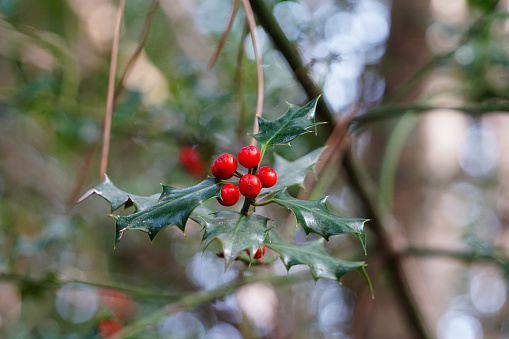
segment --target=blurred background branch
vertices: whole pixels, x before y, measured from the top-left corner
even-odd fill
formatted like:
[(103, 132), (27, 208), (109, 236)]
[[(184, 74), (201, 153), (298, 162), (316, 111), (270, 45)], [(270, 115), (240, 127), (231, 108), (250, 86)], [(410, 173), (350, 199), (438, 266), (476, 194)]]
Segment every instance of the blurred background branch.
[[(290, 194), (311, 200), (328, 195), (327, 206), (335, 215), (369, 219), (367, 267), (377, 292), (373, 301), (359, 277), (344, 276), (341, 283), (311, 280), (308, 271), (294, 275), (300, 267), (292, 268), (289, 276), (280, 261), (250, 266), (236, 261), (227, 272), (215, 246), (202, 253), (200, 226), (189, 223), (185, 236), (173, 226), (166, 229), (149, 245), (145, 235), (134, 232), (114, 251), (114, 226), (102, 201), (91, 199), (75, 207), (73, 203), (84, 187), (95, 186), (100, 165), (96, 151), (101, 135), (110, 54), (119, 2), (106, 0), (10, 0), (0, 2), (0, 264), (0, 335), (9, 338), (93, 338), (102, 336), (97, 325), (110, 316), (124, 326), (124, 332), (140, 337), (255, 338), (393, 338), (436, 337), (440, 339), (507, 337), (508, 228), (509, 148), (508, 123), (509, 59), (505, 42), (507, 34), (507, 1), (475, 0), (434, 1), (376, 0), (340, 1), (250, 1), (258, 26), (249, 31), (244, 10), (229, 21), (233, 1), (219, 0), (196, 1), (126, 0), (122, 28), (118, 33), (118, 73), (115, 83), (109, 175), (122, 190), (146, 196), (160, 191), (160, 182), (176, 187), (190, 187), (206, 177), (212, 161), (220, 154), (237, 150), (247, 141), (256, 109), (259, 71), (251, 36), (255, 28), (264, 70), (263, 115), (271, 121), (285, 111), (285, 101), (299, 104), (322, 94), (317, 111), (319, 120), (330, 122), (289, 147), (267, 152), (263, 162), (292, 161), (327, 144), (316, 167), (318, 176), (308, 175), (304, 190), (296, 187)], [(285, 209), (269, 205), (256, 208), (273, 216), (285, 238), (301, 245), (314, 237), (302, 231)], [(325, 247), (332, 256), (364, 260), (354, 237), (332, 237)], [(206, 64), (220, 45), (221, 52), (212, 70)], [(231, 30), (222, 45), (226, 22)], [(216, 201), (209, 201), (207, 207), (218, 208)]]

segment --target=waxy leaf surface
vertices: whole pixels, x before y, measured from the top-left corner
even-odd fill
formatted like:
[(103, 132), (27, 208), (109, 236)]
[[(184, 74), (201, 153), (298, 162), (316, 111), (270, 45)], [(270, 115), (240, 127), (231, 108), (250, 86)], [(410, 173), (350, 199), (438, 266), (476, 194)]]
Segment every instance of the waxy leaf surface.
[(331, 279), (339, 282), (341, 277), (354, 269), (359, 271), (365, 279), (373, 295), (371, 282), (365, 270), (365, 262), (361, 261), (350, 261), (338, 259), (331, 256), (326, 253), (324, 245), (324, 239), (320, 238), (301, 245), (296, 245), (283, 242), (279, 239), (275, 233), (270, 233), (270, 242), (266, 240), (265, 245), (269, 248), (278, 253), (283, 263), (288, 271), (292, 266), (299, 265), (305, 265), (309, 266), (312, 277), (316, 281), (321, 278)]
[(287, 112), (277, 119), (272, 121), (267, 120), (258, 116), (259, 132), (253, 136), (262, 146), (262, 150), (275, 145), (290, 145), (290, 142), (297, 137), (303, 134), (311, 132), (310, 129), (315, 126), (322, 123), (315, 123), (315, 109), (319, 98), (316, 98), (304, 106), (300, 107), (289, 103)]
[(107, 175), (105, 175), (105, 179), (101, 182), (86, 192), (78, 201), (78, 203), (86, 199), (94, 193), (101, 196), (110, 203), (112, 212), (123, 206), (126, 208), (134, 205), (137, 211), (145, 209), (151, 206), (157, 202), (161, 194), (159, 193), (149, 196), (148, 197), (131, 194), (121, 190), (113, 184)]
[(249, 249), (250, 253), (254, 254), (258, 248), (262, 247), (268, 231), (269, 231), (268, 224), (269, 219), (260, 215), (254, 214), (247, 216), (234, 211), (220, 211), (209, 216), (200, 215), (203, 221), (204, 233), (202, 241), (205, 242), (204, 250), (213, 241), (216, 239), (220, 241), (223, 251), (226, 268), (230, 266), (238, 255), (244, 250)]
[[(221, 187), (221, 182), (214, 178), (209, 177), (195, 186), (183, 189), (179, 189), (163, 185), (163, 192), (157, 196), (143, 197), (129, 194), (115, 187), (108, 178), (104, 181), (93, 188), (91, 193), (96, 193), (110, 202), (113, 211), (123, 205), (127, 207), (131, 204), (135, 205), (136, 209), (135, 213), (126, 216), (112, 215), (116, 222), (116, 239), (115, 244), (119, 242), (125, 231), (134, 229), (142, 231), (147, 233), (151, 240), (164, 228), (168, 226), (175, 225), (184, 232), (186, 223), (194, 209), (199, 205), (209, 199), (219, 196)], [(91, 194), (86, 194), (85, 198)]]
[(367, 219), (358, 219), (342, 218), (330, 213), (326, 204), (326, 198), (313, 201), (300, 200), (292, 197), (286, 189), (275, 194), (272, 200), (276, 203), (289, 209), (296, 217), (297, 223), (301, 225), (307, 234), (311, 233), (315, 233), (320, 235), (327, 240), (331, 237), (330, 236), (348, 233), (353, 233), (358, 235), (364, 250), (366, 253), (366, 247), (364, 233), (364, 225)]

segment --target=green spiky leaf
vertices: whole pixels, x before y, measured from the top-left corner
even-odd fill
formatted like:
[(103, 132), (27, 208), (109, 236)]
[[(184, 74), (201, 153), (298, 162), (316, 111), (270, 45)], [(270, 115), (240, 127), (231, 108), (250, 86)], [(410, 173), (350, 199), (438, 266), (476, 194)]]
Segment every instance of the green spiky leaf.
[[(198, 205), (214, 197), (219, 197), (222, 182), (217, 179), (209, 177), (197, 185), (183, 189), (179, 189), (164, 185), (162, 185), (163, 191), (157, 199), (155, 196), (147, 197), (142, 197), (129, 194), (115, 187), (108, 178), (90, 190), (101, 196), (111, 204), (113, 211), (124, 205), (127, 207), (131, 204), (135, 205), (136, 209), (135, 213), (126, 216), (112, 215), (116, 222), (116, 238), (115, 245), (119, 242), (125, 231), (133, 229), (142, 231), (147, 233), (152, 241), (160, 230), (168, 226), (175, 225), (184, 232), (186, 223), (192, 212)], [(88, 192), (80, 201), (89, 196)]]
[(197, 223), (199, 223), (202, 227), (206, 227), (205, 226), (203, 219), (206, 218), (210, 217), (214, 212), (214, 211), (207, 207), (203, 205), (199, 205), (196, 209), (195, 208), (190, 216), (190, 220), (191, 219)]
[(111, 213), (123, 206), (126, 208), (134, 205), (136, 210), (143, 210), (153, 205), (158, 201), (161, 194), (160, 193), (149, 196), (148, 197), (131, 194), (121, 190), (113, 184), (107, 175), (105, 175), (105, 179), (100, 183), (89, 190), (78, 200), (78, 203), (84, 200), (94, 193), (101, 196), (111, 204)]
[(326, 204), (326, 198), (313, 201), (300, 200), (292, 197), (286, 189), (275, 194), (272, 200), (276, 203), (289, 209), (296, 217), (297, 223), (301, 225), (307, 234), (311, 233), (315, 233), (320, 235), (327, 240), (333, 235), (349, 233), (353, 233), (358, 235), (364, 250), (366, 253), (366, 247), (364, 233), (364, 225), (367, 219), (357, 219), (341, 218), (330, 213)]
[(314, 168), (322, 151), (326, 148), (325, 147), (321, 147), (292, 162), (287, 160), (276, 154), (274, 155), (275, 159), (273, 168), (278, 175), (278, 179), (276, 183), (273, 187), (262, 189), (261, 194), (266, 194), (278, 191), (288, 187), (298, 185), (304, 188), (304, 181), (308, 172)]
[(355, 269), (361, 273), (369, 287), (372, 295), (373, 295), (371, 282), (365, 270), (365, 262), (361, 261), (348, 261), (335, 258), (326, 253), (324, 245), (324, 239), (320, 238), (301, 245), (295, 245), (283, 242), (279, 239), (275, 233), (271, 233), (270, 236), (271, 241), (265, 241), (266, 246), (279, 254), (281, 259), (287, 270), (296, 265), (305, 265), (309, 266), (312, 277), (316, 281), (321, 278), (331, 279), (340, 282), (341, 277), (346, 274)]
[(244, 250), (249, 249), (250, 253), (254, 254), (258, 248), (263, 246), (263, 242), (269, 230), (268, 225), (269, 218), (254, 214), (248, 216), (232, 211), (220, 211), (209, 216), (199, 215), (203, 221), (204, 233), (202, 241), (205, 242), (204, 250), (210, 243), (216, 239), (220, 241), (223, 251), (226, 269), (228, 268), (239, 254)]
[(267, 120), (258, 116), (259, 132), (253, 136), (260, 144), (263, 150), (271, 146), (280, 145), (290, 145), (291, 141), (302, 134), (309, 133), (311, 128), (322, 123), (315, 122), (315, 110), (319, 97), (302, 107), (290, 104), (289, 103), (287, 112), (277, 119), (272, 121)]

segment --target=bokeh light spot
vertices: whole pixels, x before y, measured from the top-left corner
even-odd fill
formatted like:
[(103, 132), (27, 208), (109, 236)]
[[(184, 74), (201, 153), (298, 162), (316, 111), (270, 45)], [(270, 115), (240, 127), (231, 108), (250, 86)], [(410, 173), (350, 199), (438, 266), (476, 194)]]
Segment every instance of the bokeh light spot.
[(72, 283), (64, 285), (57, 293), (56, 298), (56, 309), (60, 316), (64, 319), (74, 323), (82, 323), (88, 321), (94, 316), (98, 309), (98, 297), (95, 288), (79, 283)]

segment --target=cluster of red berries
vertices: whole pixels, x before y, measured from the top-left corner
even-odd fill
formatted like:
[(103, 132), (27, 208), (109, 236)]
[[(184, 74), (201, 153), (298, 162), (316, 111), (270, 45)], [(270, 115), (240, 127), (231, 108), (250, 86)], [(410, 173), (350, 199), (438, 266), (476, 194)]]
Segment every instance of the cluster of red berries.
[[(265, 166), (254, 170), (254, 174), (250, 174), (240, 175), (237, 170), (237, 160), (232, 154), (223, 154), (214, 161), (211, 167), (212, 174), (217, 178), (224, 180), (230, 179), (234, 175), (240, 177), (238, 187), (233, 184), (223, 184), (221, 191), (221, 197), (217, 199), (223, 206), (231, 206), (237, 203), (240, 197), (239, 193), (248, 198), (255, 198), (260, 192), (262, 187), (266, 188), (274, 186), (277, 181), (277, 174), (271, 167)], [(246, 146), (239, 151), (238, 158), (238, 162), (246, 168), (251, 169), (257, 167), (261, 159), (261, 155), (259, 149), (254, 146)]]

